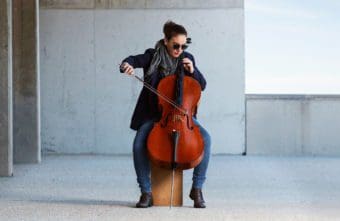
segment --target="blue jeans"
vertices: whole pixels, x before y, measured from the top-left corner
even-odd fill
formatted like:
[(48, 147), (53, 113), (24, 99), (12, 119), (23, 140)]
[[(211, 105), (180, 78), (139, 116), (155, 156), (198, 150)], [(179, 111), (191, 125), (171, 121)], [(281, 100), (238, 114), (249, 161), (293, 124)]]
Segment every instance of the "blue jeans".
[[(142, 192), (151, 192), (150, 167), (150, 163), (147, 154), (147, 146), (146, 148), (147, 138), (149, 133), (153, 127), (153, 121), (147, 121), (139, 128), (136, 134), (133, 144), (133, 155), (134, 165), (137, 177), (137, 181)], [(206, 178), (206, 174), (210, 156), (210, 151), (211, 139), (209, 134), (198, 122), (195, 118), (193, 118), (194, 122), (200, 127), (200, 131), (203, 137), (204, 143), (204, 155), (202, 161), (194, 168), (192, 180), (193, 180), (192, 187), (197, 188), (202, 188), (204, 182)]]

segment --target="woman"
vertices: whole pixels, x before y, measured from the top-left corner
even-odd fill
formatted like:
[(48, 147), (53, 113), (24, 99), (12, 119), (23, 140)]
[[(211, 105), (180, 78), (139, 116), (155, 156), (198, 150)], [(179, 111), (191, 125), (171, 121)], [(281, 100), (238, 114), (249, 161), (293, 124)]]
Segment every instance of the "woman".
[[(135, 56), (130, 56), (124, 59), (120, 67), (120, 71), (130, 75), (134, 72), (134, 68), (144, 68), (144, 80), (156, 88), (162, 78), (171, 74), (177, 73), (183, 64), (184, 68), (184, 74), (192, 77), (200, 83), (202, 91), (205, 89), (206, 83), (205, 79), (196, 66), (193, 55), (185, 51), (188, 42), (187, 33), (184, 27), (171, 21), (165, 23), (163, 28), (164, 38), (158, 41), (154, 49), (147, 49), (144, 54), (140, 54)], [(148, 135), (153, 126), (153, 122), (160, 118), (157, 106), (157, 96), (150, 91), (145, 87), (143, 87), (135, 108), (130, 125), (131, 129), (137, 130), (133, 145), (133, 155), (134, 165), (137, 177), (137, 181), (141, 190), (141, 195), (136, 207), (140, 208), (144, 208), (152, 206), (152, 194), (150, 176), (150, 167), (149, 160), (147, 156), (147, 150), (146, 143)], [(193, 177), (193, 184), (189, 196), (194, 202), (194, 208), (205, 208), (205, 204), (202, 193), (202, 187), (206, 177), (206, 173), (210, 155), (210, 137), (208, 133), (197, 121), (196, 116), (192, 119), (200, 127), (200, 131), (203, 136), (204, 144), (204, 155), (202, 161), (194, 168)], [(180, 56), (183, 52), (184, 58), (180, 61)]]

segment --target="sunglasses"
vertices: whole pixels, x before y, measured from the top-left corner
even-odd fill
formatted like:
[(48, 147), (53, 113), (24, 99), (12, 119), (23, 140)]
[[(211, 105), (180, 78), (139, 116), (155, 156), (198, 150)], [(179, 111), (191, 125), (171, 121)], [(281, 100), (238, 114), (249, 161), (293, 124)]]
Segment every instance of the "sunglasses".
[(174, 44), (173, 47), (173, 49), (178, 50), (180, 47), (183, 51), (184, 50), (188, 48), (188, 45), (186, 44), (181, 45), (179, 44)]

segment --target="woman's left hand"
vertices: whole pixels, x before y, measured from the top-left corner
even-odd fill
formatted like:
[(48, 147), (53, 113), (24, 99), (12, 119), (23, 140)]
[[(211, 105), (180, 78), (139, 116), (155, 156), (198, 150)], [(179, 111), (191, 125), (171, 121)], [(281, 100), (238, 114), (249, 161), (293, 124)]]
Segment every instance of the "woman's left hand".
[(185, 70), (186, 70), (190, 73), (192, 74), (194, 71), (193, 63), (189, 58), (185, 58), (182, 60)]

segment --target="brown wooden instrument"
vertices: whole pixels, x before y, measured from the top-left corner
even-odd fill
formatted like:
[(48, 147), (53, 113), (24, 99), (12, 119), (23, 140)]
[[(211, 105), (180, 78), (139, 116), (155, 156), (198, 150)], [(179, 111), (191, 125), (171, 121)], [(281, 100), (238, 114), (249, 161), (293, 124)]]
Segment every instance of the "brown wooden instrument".
[[(194, 124), (192, 118), (196, 111), (197, 106), (201, 93), (201, 88), (199, 83), (194, 78), (186, 76), (182, 76), (182, 81), (178, 74), (174, 74), (162, 79), (158, 85), (157, 91), (171, 100), (181, 100), (181, 104), (177, 102), (175, 106), (162, 99), (159, 99), (159, 108), (161, 112), (161, 119), (157, 122), (155, 124), (148, 137), (147, 144), (149, 158), (153, 163), (162, 167), (169, 168), (189, 169), (198, 165), (203, 157), (204, 149), (203, 139), (198, 126)], [(181, 93), (176, 93), (176, 90), (180, 87)], [(181, 96), (181, 99), (179, 99), (175, 96)]]

